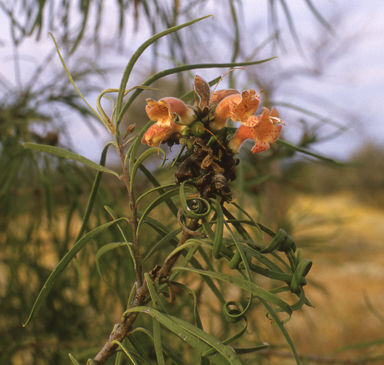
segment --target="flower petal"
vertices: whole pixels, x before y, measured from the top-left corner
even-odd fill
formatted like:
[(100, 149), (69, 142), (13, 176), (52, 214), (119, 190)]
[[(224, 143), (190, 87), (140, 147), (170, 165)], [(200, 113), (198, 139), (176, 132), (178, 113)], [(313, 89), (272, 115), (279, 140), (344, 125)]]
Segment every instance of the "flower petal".
[(267, 142), (271, 143), (275, 142), (278, 138), (282, 129), (282, 125), (277, 125), (278, 123), (285, 124), (279, 117), (279, 113), (276, 109), (272, 109), (271, 113), (268, 108), (263, 108), (264, 110), (261, 116), (258, 117), (260, 122), (258, 125), (252, 128), (255, 138), (256, 139), (263, 142)]
[(144, 135), (141, 141), (143, 144), (147, 144), (152, 147), (156, 147), (173, 137), (184, 129), (185, 127), (172, 122), (171, 122), (169, 127), (163, 127), (156, 124), (152, 125), (147, 131)]
[(228, 142), (228, 148), (234, 153), (238, 153), (243, 142), (248, 139), (254, 140), (255, 144), (251, 151), (254, 153), (259, 153), (268, 150), (270, 147), (270, 143), (274, 142), (278, 139), (283, 125), (276, 125), (279, 124), (284, 124), (284, 122), (280, 119), (278, 111), (274, 108), (271, 113), (268, 108), (263, 108), (264, 110), (261, 116), (252, 116), (248, 118), (249, 126), (242, 125), (237, 131), (234, 137)]
[(251, 129), (248, 127), (242, 125), (237, 130), (234, 136), (229, 142), (227, 146), (232, 152), (233, 153), (239, 153), (240, 148), (244, 141), (248, 139), (254, 139), (254, 135)]
[(254, 89), (250, 89), (249, 91), (244, 91), (240, 94), (233, 94), (226, 97), (219, 102), (215, 112), (215, 119), (210, 125), (211, 131), (216, 131), (221, 129), (225, 127), (226, 122), (229, 117), (234, 121), (241, 121), (245, 125), (250, 125), (247, 121), (256, 111), (258, 107), (260, 100)]
[(226, 97), (220, 101), (215, 111), (214, 117), (215, 117), (214, 121), (210, 123), (209, 127), (212, 131), (216, 131), (220, 130), (225, 127), (226, 122), (227, 120), (230, 116), (230, 105), (233, 103), (239, 103), (241, 100), (241, 94), (233, 94)]
[(171, 123), (179, 116), (180, 122), (181, 124), (186, 125), (192, 123), (196, 118), (196, 117), (192, 109), (187, 106), (184, 102), (179, 99), (171, 97), (167, 97), (156, 101), (152, 99), (147, 99), (147, 105), (145, 109), (149, 118), (153, 121), (157, 122), (158, 126), (166, 127), (170, 127)]
[(237, 105), (234, 101), (230, 106), (230, 116), (233, 121), (241, 121), (243, 125), (247, 125), (247, 119), (251, 116), (257, 111), (260, 100), (254, 89), (250, 89), (250, 90), (242, 92), (241, 96), (241, 100)]
[(212, 94), (210, 102), (211, 105), (218, 105), (222, 100), (228, 96), (235, 94), (240, 94), (237, 90), (233, 89), (223, 89), (213, 92)]

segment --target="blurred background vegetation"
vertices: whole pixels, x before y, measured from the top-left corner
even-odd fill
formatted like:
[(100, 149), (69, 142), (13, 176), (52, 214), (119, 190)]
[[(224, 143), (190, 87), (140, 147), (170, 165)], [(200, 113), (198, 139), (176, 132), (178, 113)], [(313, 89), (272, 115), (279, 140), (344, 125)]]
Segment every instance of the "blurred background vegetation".
[[(99, 277), (95, 263), (95, 253), (104, 242), (118, 241), (118, 232), (112, 229), (95, 239), (67, 269), (30, 326), (22, 328), (40, 289), (57, 262), (72, 245), (78, 230), (95, 173), (77, 164), (26, 150), (21, 145), (27, 141), (62, 146), (97, 156), (99, 149), (86, 141), (107, 141), (105, 136), (69, 82), (46, 35), (49, 30), (54, 34), (79, 89), (91, 100), (106, 87), (118, 87), (115, 76), (119, 77), (132, 50), (153, 33), (202, 15), (214, 13), (216, 21), (206, 21), (197, 27), (174, 34), (157, 44), (136, 76), (139, 83), (163, 68), (187, 63), (249, 61), (280, 55), (280, 60), (233, 72), (222, 82), (230, 87), (263, 89), (263, 105), (277, 107), (287, 124), (283, 138), (307, 149), (315, 149), (318, 143), (336, 139), (350, 127), (365, 123), (363, 116), (352, 116), (346, 111), (336, 113), (301, 107), (311, 98), (329, 107), (313, 89), (311, 95), (297, 89), (288, 95), (282, 85), (300, 75), (320, 81), (332, 63), (343, 57), (351, 39), (339, 39), (336, 35), (342, 14), (334, 13), (321, 14), (317, 8), (318, 1), (264, 1), (265, 13), (257, 13), (253, 3), (242, 0), (221, 2), (201, 0), (187, 2), (179, 1), (131, 0), (121, 1), (85, 0), (16, 0), (12, 2), (0, 1), (2, 25), (2, 46), (12, 50), (12, 58), (2, 58), (2, 63), (13, 66), (14, 77), (0, 71), (0, 362), (10, 364), (68, 364), (68, 352), (76, 353), (76, 358), (83, 361), (98, 351), (127, 303), (126, 282), (134, 280), (124, 252), (116, 250), (105, 255), (100, 267), (108, 285)], [(303, 309), (287, 326), (305, 363), (381, 364), (384, 358), (382, 327), (384, 320), (383, 282), (384, 266), (380, 247), (384, 231), (384, 150), (381, 145), (368, 142), (342, 166), (302, 157), (278, 144), (261, 156), (243, 152), (237, 184), (242, 193), (239, 201), (252, 207), (259, 220), (274, 228), (281, 227), (294, 237), (315, 264), (309, 278), (308, 295), (316, 308)], [(110, 218), (102, 206), (109, 205), (122, 214), (125, 210), (123, 188), (105, 176), (88, 228), (95, 227)], [(249, 361), (256, 364), (293, 363), (283, 341), (276, 330), (266, 322), (253, 330), (261, 341), (266, 336), (273, 347)], [(167, 95), (179, 96), (190, 89), (194, 74), (189, 73), (170, 78), (155, 86), (165, 90)], [(298, 3), (312, 16), (311, 23), (317, 30), (311, 42), (304, 42), (296, 24), (302, 20), (294, 15)], [(141, 126), (147, 122), (143, 106), (145, 97), (160, 98), (159, 93), (150, 92), (136, 102), (126, 120)], [(24, 46), (29, 42), (37, 46), (43, 42), (43, 56), (26, 54)], [(203, 77), (210, 80), (225, 72), (200, 71)], [(282, 69), (280, 65), (291, 58), (300, 60), (289, 69)], [(254, 17), (245, 16), (252, 10)]]

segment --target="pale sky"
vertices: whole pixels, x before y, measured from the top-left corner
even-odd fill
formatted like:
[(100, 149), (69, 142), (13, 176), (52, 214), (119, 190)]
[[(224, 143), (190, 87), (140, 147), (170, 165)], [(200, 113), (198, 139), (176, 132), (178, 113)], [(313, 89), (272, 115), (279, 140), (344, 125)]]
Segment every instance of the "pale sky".
[[(343, 16), (338, 20), (337, 35), (334, 39), (334, 49), (342, 49), (343, 55), (328, 69), (321, 80), (311, 80), (301, 74), (280, 85), (277, 101), (303, 103), (299, 96), (306, 93), (306, 101), (302, 106), (337, 121), (351, 129), (341, 136), (328, 142), (316, 144), (315, 150), (330, 157), (345, 159), (367, 140), (371, 140), (379, 144), (384, 144), (384, 128), (382, 120), (384, 105), (381, 100), (384, 92), (384, 69), (382, 64), (384, 57), (384, 8), (381, 1), (373, 0), (358, 1), (344, 0), (330, 1), (314, 1), (322, 15), (329, 20), (338, 12)], [(97, 162), (101, 146), (105, 143), (107, 134), (95, 135), (74, 116), (65, 121), (73, 132), (72, 139), (74, 144), (79, 146), (76, 151)], [(37, 43), (33, 38), (26, 39), (19, 51), (22, 57), (21, 66), (21, 80), (27, 79), (32, 73), (37, 62), (52, 49), (52, 42), (49, 36), (43, 34), (41, 41)], [(297, 1), (290, 7), (304, 51), (312, 38), (321, 27), (305, 5), (304, 1)], [(9, 28), (8, 19), (0, 11), (0, 74), (11, 82), (16, 83), (14, 68), (12, 61), (12, 47), (9, 38)], [(263, 5), (266, 1), (245, 0), (246, 17), (240, 28), (240, 33), (244, 42), (251, 42), (254, 37), (265, 38), (266, 32), (259, 34), (253, 30), (249, 32), (248, 27), (255, 15), (265, 26), (267, 13)], [(124, 56), (113, 54), (113, 61), (106, 53), (105, 62), (116, 66), (118, 71), (110, 74), (106, 85), (101, 85), (99, 90), (95, 90), (95, 94), (88, 97), (88, 101), (95, 107), (97, 94), (107, 87), (119, 87), (119, 82), (128, 58), (126, 52)], [(279, 55), (277, 63), (276, 76), (294, 66), (305, 66), (307, 61), (299, 56), (297, 50)], [(284, 137), (293, 143), (299, 132), (298, 126), (290, 126), (289, 118), (292, 114), (288, 110), (285, 117), (280, 113), (287, 124)], [(223, 17), (219, 9), (210, 3), (206, 8), (202, 9), (201, 16), (213, 13), (215, 18), (208, 21), (220, 23)], [(126, 39), (134, 51), (149, 34), (144, 31)], [(289, 47), (294, 47), (286, 26), (282, 20), (282, 27), (285, 31), (284, 37)], [(107, 24), (116, 24), (112, 6), (107, 13)], [(102, 38), (112, 40), (108, 27), (103, 27)], [(205, 48), (214, 42), (213, 34), (208, 34), (204, 44)], [(78, 52), (87, 53), (87, 45), (83, 44)], [(343, 51), (343, 45), (350, 41), (350, 46)], [(144, 59), (149, 60), (151, 53), (147, 51)], [(215, 76), (226, 72), (216, 70)], [(225, 49), (220, 45), (218, 49), (225, 53)], [(61, 67), (58, 59), (54, 67)], [(56, 70), (51, 69), (51, 78)], [(205, 71), (198, 71), (203, 77)], [(349, 124), (356, 119), (358, 123)], [(128, 26), (127, 33), (131, 30)]]

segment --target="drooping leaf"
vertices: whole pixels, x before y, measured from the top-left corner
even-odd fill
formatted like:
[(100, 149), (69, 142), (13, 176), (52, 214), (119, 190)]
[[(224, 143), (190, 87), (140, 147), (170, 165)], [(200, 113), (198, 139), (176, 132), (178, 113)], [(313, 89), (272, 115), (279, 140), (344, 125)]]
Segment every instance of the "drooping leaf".
[(132, 243), (122, 242), (111, 242), (113, 243), (106, 244), (101, 247), (97, 252), (95, 258), (95, 259), (97, 270), (100, 276), (107, 285), (108, 285), (102, 274), (100, 267), (100, 260), (101, 256), (105, 254), (105, 253), (122, 246), (126, 246), (133, 245)]
[(132, 364), (137, 365), (139, 365), (134, 358), (128, 349), (120, 342), (116, 340), (115, 340), (110, 343), (112, 344), (117, 344), (123, 351), (127, 356), (132, 363)]
[(131, 171), (130, 172), (130, 187), (131, 191), (133, 189), (133, 185), (137, 170), (144, 160), (153, 154), (158, 154), (162, 153), (164, 157), (163, 164), (165, 160), (165, 152), (161, 149), (153, 147), (153, 148), (147, 150), (142, 153), (133, 166)]
[(114, 175), (119, 178), (119, 174), (109, 169), (90, 160), (85, 157), (70, 151), (54, 146), (53, 146), (27, 142), (23, 144), (24, 148), (35, 150), (40, 152), (44, 152), (68, 159), (79, 162), (87, 166), (97, 170), (101, 172), (105, 172)]
[(135, 64), (141, 55), (148, 47), (159, 39), (169, 34), (176, 32), (181, 29), (189, 26), (195, 23), (205, 19), (212, 15), (201, 17), (177, 26), (172, 27), (165, 30), (153, 36), (143, 43), (132, 56), (129, 61), (124, 72), (120, 85), (119, 92), (117, 97), (116, 108), (115, 112), (117, 117), (116, 120), (116, 129), (118, 129), (121, 121), (125, 111), (126, 110), (122, 110), (123, 97), (125, 89), (131, 73)]
[(345, 165), (345, 164), (336, 160), (326, 157), (310, 151), (294, 145), (284, 140), (280, 139), (279, 139), (275, 142), (285, 147), (299, 152), (316, 158), (326, 162), (329, 162), (338, 165)]
[(120, 218), (118, 220), (106, 223), (100, 226), (89, 232), (80, 239), (68, 252), (61, 260), (52, 272), (41, 290), (34, 304), (29, 317), (25, 324), (23, 324), (24, 327), (28, 325), (36, 312), (40, 307), (45, 299), (48, 295), (56, 282), (64, 270), (75, 256), (84, 246), (88, 242), (96, 236), (111, 226), (125, 219), (126, 218)]
[(253, 283), (247, 280), (231, 275), (217, 272), (213, 272), (204, 270), (198, 270), (193, 268), (187, 267), (176, 267), (172, 270), (183, 270), (197, 273), (201, 275), (208, 276), (212, 278), (216, 278), (223, 281), (234, 285), (247, 291), (251, 293), (255, 296), (262, 298), (277, 306), (280, 310), (288, 314), (288, 318), (283, 321), (285, 322), (289, 320), (293, 311), (289, 304), (288, 304), (281, 299), (275, 295)]
[(223, 364), (241, 365), (242, 363), (233, 351), (227, 346), (221, 343), (218, 339), (196, 327), (176, 317), (164, 314), (149, 307), (135, 307), (127, 310), (124, 314), (125, 315), (131, 312), (141, 312), (149, 315), (171, 331), (177, 336), (197, 350), (201, 354), (206, 352), (212, 348), (218, 350), (215, 354), (208, 356), (209, 360), (216, 364), (225, 365)]
[[(174, 352), (172, 349), (163, 343), (162, 342), (162, 347), (164, 352), (169, 356), (176, 365), (186, 365)], [(153, 340), (154, 339), (154, 335), (151, 332), (144, 328), (140, 327), (133, 329), (132, 333), (140, 332), (144, 333)]]
[(294, 345), (292, 340), (289, 335), (286, 329), (275, 312), (272, 307), (270, 307), (266, 300), (263, 299), (263, 298), (257, 297), (267, 310), (269, 314), (274, 321), (274, 322), (278, 327), (281, 332), (285, 338), (295, 358), (297, 365), (300, 365), (300, 361)]

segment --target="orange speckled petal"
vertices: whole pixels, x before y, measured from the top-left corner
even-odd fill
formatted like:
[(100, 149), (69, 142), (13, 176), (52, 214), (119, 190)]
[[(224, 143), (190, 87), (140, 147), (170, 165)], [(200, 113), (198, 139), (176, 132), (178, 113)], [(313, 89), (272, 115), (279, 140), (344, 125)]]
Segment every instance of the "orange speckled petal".
[(141, 141), (143, 144), (147, 144), (152, 147), (156, 147), (160, 145), (160, 143), (165, 142), (175, 133), (179, 132), (186, 127), (184, 127), (171, 122), (169, 127), (163, 127), (156, 124), (152, 125), (147, 131), (144, 135)]
[(241, 100), (242, 99), (241, 94), (233, 94), (226, 97), (220, 101), (215, 111), (215, 120), (209, 124), (212, 131), (215, 131), (220, 130), (225, 127), (226, 122), (229, 117), (231, 116), (230, 109), (230, 105), (233, 103), (238, 104)]
[(256, 142), (253, 148), (252, 149), (252, 153), (254, 154), (266, 151), (270, 148), (270, 144), (267, 142), (263, 142), (256, 140)]
[(252, 128), (254, 135), (255, 139), (263, 142), (267, 142), (271, 143), (275, 142), (278, 138), (282, 129), (282, 125), (277, 125), (277, 123), (282, 123), (282, 121), (277, 122), (275, 118), (279, 119), (279, 114), (275, 108), (271, 114), (268, 108), (263, 108), (264, 110), (261, 116), (258, 117), (260, 122), (257, 126)]
[(171, 123), (176, 117), (176, 113), (171, 112), (169, 103), (165, 100), (156, 101), (152, 99), (147, 99), (147, 105), (145, 109), (148, 116), (151, 120), (157, 122), (159, 127), (170, 127)]
[(242, 122), (246, 120), (251, 116), (257, 111), (260, 100), (254, 89), (250, 89), (250, 90), (242, 92), (240, 102), (233, 102), (230, 106), (230, 116), (233, 121), (240, 121)]

